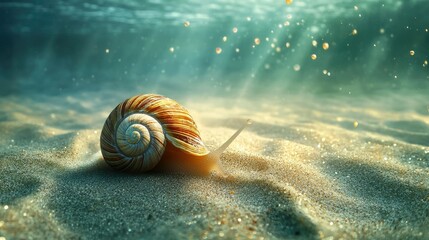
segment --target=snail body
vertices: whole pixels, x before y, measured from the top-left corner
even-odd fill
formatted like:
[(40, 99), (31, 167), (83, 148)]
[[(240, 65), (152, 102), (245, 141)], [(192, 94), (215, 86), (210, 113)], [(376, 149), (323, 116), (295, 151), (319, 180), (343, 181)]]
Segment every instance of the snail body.
[(120, 171), (135, 172), (143, 172), (155, 170), (206, 175), (213, 171), (222, 172), (219, 162), (220, 155), (245, 127), (240, 128), (231, 138), (218, 149), (212, 152), (208, 150), (201, 139), (197, 126), (187, 110), (174, 100), (155, 94), (146, 94), (132, 97), (119, 104), (110, 114), (106, 120), (101, 133), (100, 140), (101, 153), (107, 164)]

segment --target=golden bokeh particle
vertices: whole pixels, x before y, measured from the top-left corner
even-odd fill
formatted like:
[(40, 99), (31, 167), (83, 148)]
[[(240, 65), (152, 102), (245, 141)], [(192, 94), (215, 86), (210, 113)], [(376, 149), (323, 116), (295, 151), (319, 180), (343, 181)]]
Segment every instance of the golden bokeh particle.
[(329, 48), (329, 43), (325, 42), (322, 44), (322, 48), (325, 50), (328, 50)]
[(317, 55), (316, 54), (312, 54), (311, 57), (312, 60), (316, 60), (317, 59)]
[(318, 44), (316, 40), (312, 40), (312, 45), (315, 47), (317, 47), (317, 43)]

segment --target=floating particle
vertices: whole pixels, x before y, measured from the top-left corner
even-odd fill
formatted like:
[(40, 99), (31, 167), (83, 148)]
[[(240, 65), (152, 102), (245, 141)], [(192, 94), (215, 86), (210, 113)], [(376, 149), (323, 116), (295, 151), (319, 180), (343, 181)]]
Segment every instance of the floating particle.
[(355, 129), (356, 128), (357, 128), (359, 124), (357, 121), (354, 121), (353, 125)]
[(248, 21), (251, 21), (251, 17), (247, 16), (249, 17), (246, 17), (247, 22)]
[(227, 40), (227, 36), (223, 36), (222, 40), (224, 41), (222, 42), (226, 42)]
[(328, 50), (329, 48), (329, 43), (325, 42), (322, 44), (322, 48), (325, 50)]
[(312, 60), (316, 60), (317, 59), (317, 55), (316, 54), (312, 54), (311, 57)]
[(293, 0), (285, 0), (286, 4), (290, 5), (291, 4), (293, 3)]
[(255, 44), (258, 45), (260, 44), (260, 39), (259, 38), (255, 38), (254, 41)]
[(109, 54), (108, 53), (111, 51), (109, 49), (105, 49), (105, 53)]
[(428, 60), (424, 60), (424, 61), (423, 65), (426, 66), (428, 65)]
[(299, 64), (295, 64), (293, 67), (294, 70), (296, 71), (300, 71), (301, 67)]
[(234, 50), (238, 53), (240, 50), (241, 49), (237, 48)]
[(271, 45), (271, 48), (275, 48), (276, 47), (274, 43), (271, 43), (270, 47)]
[(329, 72), (327, 72), (327, 76), (331, 76), (331, 73)]
[(265, 64), (264, 67), (266, 70), (270, 69), (270, 64)]
[(278, 24), (278, 28), (282, 28), (284, 26), (282, 24)]
[(415, 51), (414, 50), (410, 50), (410, 55), (413, 56), (415, 55)]
[(323, 70), (323, 74), (325, 75), (329, 72), (326, 70), (327, 69)]
[(379, 30), (380, 34), (384, 34), (385, 33), (385, 29), (383, 28), (382, 28)]
[(218, 46), (215, 50), (216, 54), (220, 54), (222, 51), (223, 50), (219, 47)]
[(359, 10), (358, 6), (354, 6), (354, 10), (357, 11)]
[(290, 47), (290, 43), (288, 42), (287, 41), (285, 45), (287, 49), (288, 48)]
[(287, 19), (290, 19), (288, 20), (292, 19), (292, 15), (290, 14), (288, 14), (287, 17)]
[(281, 48), (280, 47), (276, 47), (276, 52), (280, 52), (281, 50)]
[(189, 27), (190, 26), (190, 22), (188, 21), (186, 21), (183, 23), (184, 27)]
[(238, 32), (238, 28), (236, 27), (235, 26), (232, 30), (233, 33), (237, 33)]
[(358, 33), (357, 29), (353, 29), (352, 31), (352, 35), (357, 35)]
[(289, 21), (285, 21), (283, 25), (285, 26), (289, 26), (290, 24), (290, 22)]
[(174, 47), (170, 47), (169, 50), (172, 54), (175, 50)]
[(316, 40), (312, 40), (312, 45), (315, 47), (317, 47), (317, 43), (318, 44)]

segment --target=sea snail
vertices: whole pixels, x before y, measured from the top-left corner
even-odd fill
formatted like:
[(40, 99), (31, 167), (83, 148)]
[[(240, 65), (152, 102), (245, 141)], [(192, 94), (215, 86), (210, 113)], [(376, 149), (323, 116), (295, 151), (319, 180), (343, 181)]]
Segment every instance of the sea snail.
[(151, 170), (158, 170), (172, 172), (189, 173), (199, 175), (208, 175), (213, 171), (223, 173), (219, 163), (220, 155), (250, 122), (250, 119), (227, 141), (215, 151), (210, 152), (201, 140), (196, 124), (186, 109), (173, 100), (163, 96), (154, 94), (146, 94), (132, 97), (119, 104), (110, 114), (106, 120), (101, 133), (100, 140), (101, 152), (107, 164), (118, 170), (130, 172), (145, 172)]

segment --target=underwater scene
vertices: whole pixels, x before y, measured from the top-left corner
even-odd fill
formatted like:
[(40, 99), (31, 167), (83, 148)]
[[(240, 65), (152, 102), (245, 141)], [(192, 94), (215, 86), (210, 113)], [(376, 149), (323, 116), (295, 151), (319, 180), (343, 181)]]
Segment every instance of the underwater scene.
[(159, 0), (57, 0), (12, 1), (2, 0), (0, 4), (0, 240), (17, 239), (383, 239), (429, 239), (429, 3), (425, 0), (250, 0), (246, 1), (206, 0), (163, 1)]

